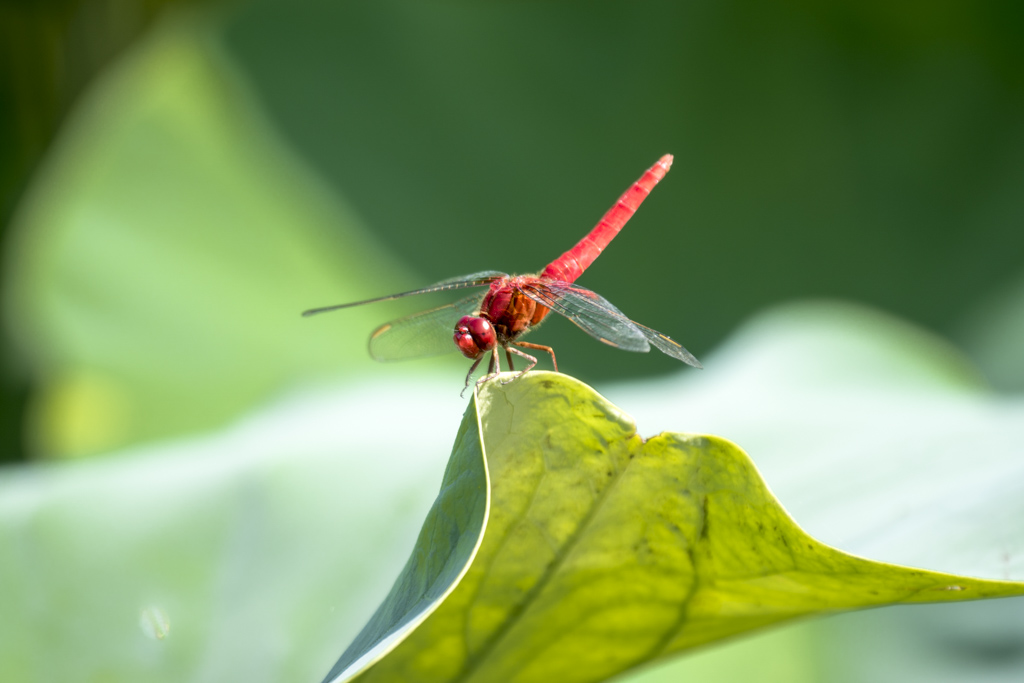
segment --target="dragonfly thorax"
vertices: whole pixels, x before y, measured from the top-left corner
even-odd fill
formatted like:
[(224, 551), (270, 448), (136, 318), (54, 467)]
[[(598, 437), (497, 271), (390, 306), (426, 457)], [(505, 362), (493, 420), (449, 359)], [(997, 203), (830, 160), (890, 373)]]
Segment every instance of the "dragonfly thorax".
[(533, 276), (516, 276), (495, 281), (481, 304), (481, 315), (487, 318), (495, 329), (499, 344), (506, 345), (540, 322), (548, 312), (547, 308), (539, 304), (524, 292), (523, 288), (532, 285), (537, 279)]
[(456, 345), (464, 356), (471, 359), (476, 359), (497, 346), (497, 336), (491, 323), (485, 318), (477, 316), (463, 316), (456, 324), (453, 338)]

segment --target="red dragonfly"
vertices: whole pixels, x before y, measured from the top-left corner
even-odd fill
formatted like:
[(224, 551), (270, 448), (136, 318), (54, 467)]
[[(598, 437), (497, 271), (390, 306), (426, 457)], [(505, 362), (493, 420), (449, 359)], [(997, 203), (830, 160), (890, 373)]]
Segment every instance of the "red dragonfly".
[(369, 338), (369, 353), (378, 361), (407, 359), (440, 354), (457, 349), (474, 362), (466, 378), (466, 388), (474, 372), (487, 353), (491, 352), (488, 372), (476, 385), (496, 377), (500, 373), (499, 348), (504, 351), (510, 370), (514, 370), (512, 354), (525, 358), (527, 367), (511, 379), (518, 379), (537, 364), (537, 358), (520, 350), (524, 348), (549, 353), (556, 373), (557, 364), (553, 348), (518, 339), (541, 322), (551, 310), (563, 315), (591, 336), (604, 343), (627, 351), (648, 352), (651, 345), (670, 356), (698, 368), (703, 366), (685, 348), (667, 336), (630, 319), (598, 294), (573, 283), (600, 254), (631, 217), (653, 188), (669, 172), (673, 159), (672, 155), (664, 155), (633, 184), (584, 238), (538, 274), (513, 276), (497, 271), (485, 271), (449, 279), (424, 288), (362, 301), (306, 310), (303, 316), (422, 294), (483, 287), (490, 288), (484, 295), (474, 294), (456, 302), (401, 318), (378, 327)]

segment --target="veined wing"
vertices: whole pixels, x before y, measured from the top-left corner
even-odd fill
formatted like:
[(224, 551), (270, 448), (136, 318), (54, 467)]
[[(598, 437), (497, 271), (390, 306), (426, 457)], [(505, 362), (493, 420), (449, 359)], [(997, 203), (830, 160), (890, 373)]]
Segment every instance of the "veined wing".
[(503, 277), (508, 277), (507, 274), (496, 271), (483, 271), (476, 273), (447, 279), (424, 288), (355, 302), (316, 308), (307, 310), (302, 313), (304, 317), (365, 304), (387, 301), (414, 295), (478, 287), (488, 286), (494, 281)]
[(537, 284), (522, 286), (522, 291), (530, 298), (567, 318), (591, 336), (606, 344), (629, 351), (648, 352), (650, 347), (647, 338), (642, 330), (613, 305), (595, 292), (569, 283), (555, 280), (548, 280)]
[(462, 316), (476, 314), (483, 297), (479, 294), (474, 294), (453, 303), (417, 313), (381, 325), (371, 334), (368, 345), (370, 355), (376, 360), (381, 361), (402, 360), (437, 355), (457, 350), (453, 337), (455, 324)]
[[(486, 284), (503, 277), (509, 277), (507, 273), (491, 270), (486, 271), (482, 271), (468, 275), (458, 276), (441, 281), (427, 288), (430, 291), (435, 291), (434, 288), (441, 288), (441, 290), (452, 288), (460, 288), (463, 286), (479, 286), (472, 284), (465, 284), (469, 283), (482, 282)], [(455, 284), (459, 287), (450, 287)]]
[(677, 359), (699, 369), (703, 368), (702, 364), (686, 349), (668, 336), (634, 321), (632, 321), (650, 343), (667, 355)]
[[(701, 364), (689, 351), (666, 335), (629, 319), (618, 309), (594, 292), (570, 283), (558, 281), (548, 281), (541, 285), (532, 285), (522, 289), (530, 298), (567, 317), (579, 327), (602, 342), (628, 350), (649, 351), (648, 343), (670, 356), (697, 368), (702, 368)], [(636, 343), (636, 332), (643, 336), (645, 343), (642, 347)]]

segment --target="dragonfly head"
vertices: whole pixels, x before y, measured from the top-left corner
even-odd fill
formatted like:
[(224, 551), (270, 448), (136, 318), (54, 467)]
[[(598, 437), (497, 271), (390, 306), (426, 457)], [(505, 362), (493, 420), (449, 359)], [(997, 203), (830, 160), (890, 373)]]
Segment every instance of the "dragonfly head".
[(477, 316), (464, 316), (456, 323), (453, 340), (459, 349), (467, 358), (476, 359), (497, 346), (497, 338), (493, 327), (487, 319)]

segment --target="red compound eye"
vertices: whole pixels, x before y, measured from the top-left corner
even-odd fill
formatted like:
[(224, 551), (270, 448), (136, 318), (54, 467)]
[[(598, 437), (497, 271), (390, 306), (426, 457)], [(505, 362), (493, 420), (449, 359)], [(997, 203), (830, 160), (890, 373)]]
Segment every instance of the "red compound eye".
[(456, 323), (453, 339), (460, 351), (467, 357), (471, 359), (477, 359), (484, 353), (496, 347), (497, 341), (494, 330), (489, 321), (484, 318), (476, 316), (465, 316)]

